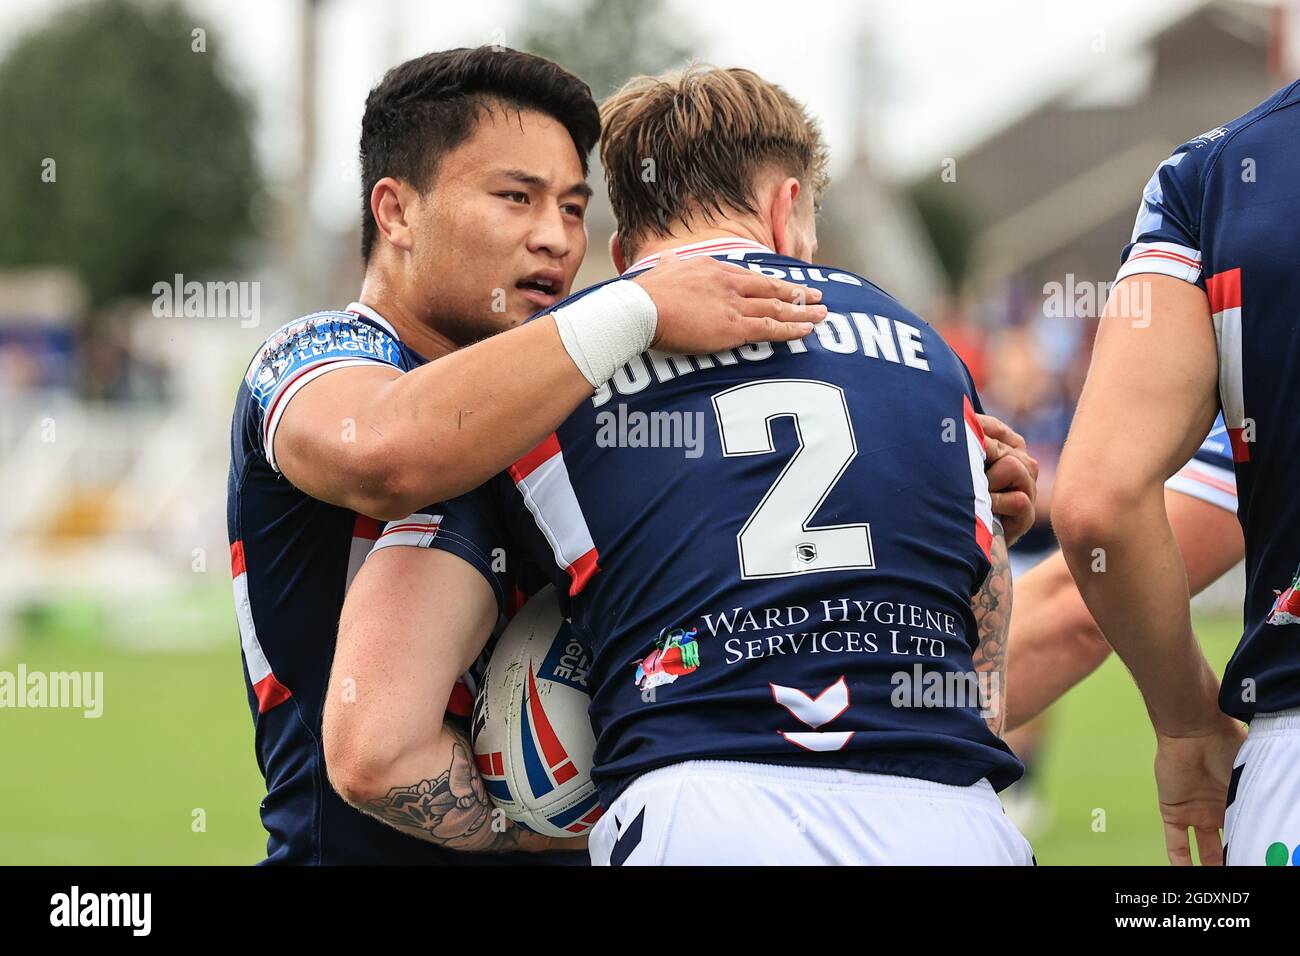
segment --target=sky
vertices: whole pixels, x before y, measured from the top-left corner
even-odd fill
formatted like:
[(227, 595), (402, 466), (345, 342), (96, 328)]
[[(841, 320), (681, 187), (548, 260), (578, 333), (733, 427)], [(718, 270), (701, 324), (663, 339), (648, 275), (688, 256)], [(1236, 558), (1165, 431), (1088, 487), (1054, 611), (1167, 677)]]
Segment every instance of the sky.
[[(868, 130), (874, 160), (887, 174), (918, 176), (1049, 91), (1082, 80), (1097, 83), (1125, 74), (1132, 48), (1156, 24), (1198, 5), (1198, 0), (1091, 0), (1087, 5), (1053, 0), (862, 0), (746, 0), (742, 3), (665, 0), (668, 23), (686, 23), (699, 42), (696, 57), (710, 63), (747, 66), (787, 88), (821, 119), (832, 154), (832, 175), (848, 154), (857, 130)], [(365, 94), (388, 66), (432, 49), (510, 41), (525, 8), (525, 0), (323, 0), (319, 46), (319, 150), (313, 213), (322, 224), (343, 226), (354, 218), (358, 185), (356, 143)], [(290, 173), (296, 152), (298, 0), (187, 0), (196, 24), (211, 30), (209, 49), (220, 48), (233, 81), (252, 95), (258, 109), (258, 149), (272, 180)], [(23, 30), (76, 0), (29, 0), (23, 5), (0, 3), (0, 53)], [(847, 81), (863, 57), (875, 64), (865, 81)]]

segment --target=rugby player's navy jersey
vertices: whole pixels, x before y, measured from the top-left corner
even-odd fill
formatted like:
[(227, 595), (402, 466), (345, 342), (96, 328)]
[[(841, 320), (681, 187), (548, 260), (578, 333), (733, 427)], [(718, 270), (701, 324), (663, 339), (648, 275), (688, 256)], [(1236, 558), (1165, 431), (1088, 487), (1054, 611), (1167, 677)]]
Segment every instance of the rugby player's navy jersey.
[[(372, 310), (356, 302), (345, 312), (322, 312), (291, 322), (270, 336), (254, 358), (239, 389), (233, 417), (227, 514), (236, 604), (248, 697), (254, 721), (257, 758), (269, 791), (261, 805), (262, 822), (269, 833), (266, 864), (479, 864), (559, 862), (585, 862), (585, 854), (516, 854), (499, 856), (453, 852), (404, 834), (352, 808), (336, 794), (327, 779), (321, 734), (324, 701), (345, 591), (380, 532), (380, 522), (308, 496), (280, 475), (274, 463), (274, 434), (286, 404), (300, 387), (322, 374), (358, 364), (381, 363), (407, 372), (425, 361), (401, 342), (394, 329)], [(453, 695), (448, 714), (467, 723), (472, 706), (473, 675), (466, 676)]]
[(577, 633), (594, 652), (588, 677), (597, 745), (593, 775), (605, 806), (636, 776), (659, 766), (700, 758), (852, 769), (966, 785), (988, 778), (999, 789), (1019, 778), (1023, 767), (980, 715), (971, 657), (978, 638), (970, 601), (988, 574), (992, 521), (975, 389), (965, 367), (936, 332), (876, 286), (848, 271), (800, 262), (740, 240), (687, 245), (678, 254), (721, 254), (755, 271), (818, 287), (831, 314), (804, 340), (693, 357), (648, 352), (624, 367), (549, 438), (491, 483), (496, 506), (483, 512), (481, 495), (431, 506), (441, 530), (412, 545), (456, 548), (456, 538), (478, 539), (484, 552), (500, 541), (548, 567)]
[(1300, 596), (1296, 590), (1300, 550), (1300, 496), (1296, 492), (1296, 466), (1300, 459), (1300, 323), (1300, 271), (1295, 264), (1300, 242), (1300, 82), (1287, 87), (1240, 118), (1186, 142), (1156, 169), (1144, 193), (1131, 243), (1125, 248), (1119, 276), (1160, 272), (1200, 286), (1208, 294), (1219, 355), (1219, 394), (1236, 476), (1239, 518), (1244, 532), (1247, 585), (1242, 639), (1225, 672), (1220, 698), (1222, 710), (1238, 719), (1300, 707)]

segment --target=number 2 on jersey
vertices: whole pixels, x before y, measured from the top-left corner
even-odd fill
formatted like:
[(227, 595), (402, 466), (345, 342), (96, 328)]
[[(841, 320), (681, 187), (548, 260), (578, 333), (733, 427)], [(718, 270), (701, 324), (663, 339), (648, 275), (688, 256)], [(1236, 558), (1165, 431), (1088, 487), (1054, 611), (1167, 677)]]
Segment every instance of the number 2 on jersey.
[(771, 424), (775, 418), (792, 417), (800, 445), (737, 535), (740, 569), (743, 578), (767, 578), (836, 570), (871, 569), (875, 568), (869, 525), (864, 523), (809, 528), (812, 519), (858, 452), (844, 393), (838, 386), (813, 380), (772, 380), (744, 383), (712, 396), (725, 458), (774, 453)]

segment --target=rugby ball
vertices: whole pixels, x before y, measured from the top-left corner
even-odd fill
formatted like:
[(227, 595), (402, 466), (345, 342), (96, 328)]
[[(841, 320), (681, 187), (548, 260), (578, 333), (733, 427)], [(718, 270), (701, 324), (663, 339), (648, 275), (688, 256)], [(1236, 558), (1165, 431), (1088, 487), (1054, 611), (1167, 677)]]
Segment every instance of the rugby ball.
[(508, 624), (492, 651), (477, 694), (472, 718), (472, 740), (477, 768), (492, 800), (514, 822), (534, 832), (553, 837), (574, 837), (586, 834), (603, 813), (590, 777), (595, 741), (588, 713), (590, 699), (587, 684), (591, 655), (563, 617), (555, 590), (550, 585), (532, 597)]

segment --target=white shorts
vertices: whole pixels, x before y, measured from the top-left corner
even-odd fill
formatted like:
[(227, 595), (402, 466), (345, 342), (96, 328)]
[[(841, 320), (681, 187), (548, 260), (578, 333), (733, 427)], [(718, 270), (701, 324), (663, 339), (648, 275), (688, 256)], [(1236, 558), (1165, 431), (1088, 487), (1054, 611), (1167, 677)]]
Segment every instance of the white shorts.
[(1233, 782), (1229, 790), (1225, 830), (1227, 861), (1229, 865), (1300, 865), (1300, 709), (1271, 714), (1259, 714), (1251, 721), (1247, 738), (1234, 760)]
[(1027, 865), (1034, 863), (1030, 845), (1005, 815), (995, 792), (985, 779), (965, 788), (912, 778), (822, 768), (792, 767), (729, 761), (689, 761), (645, 773), (622, 793), (594, 827), (589, 842), (592, 865)]

